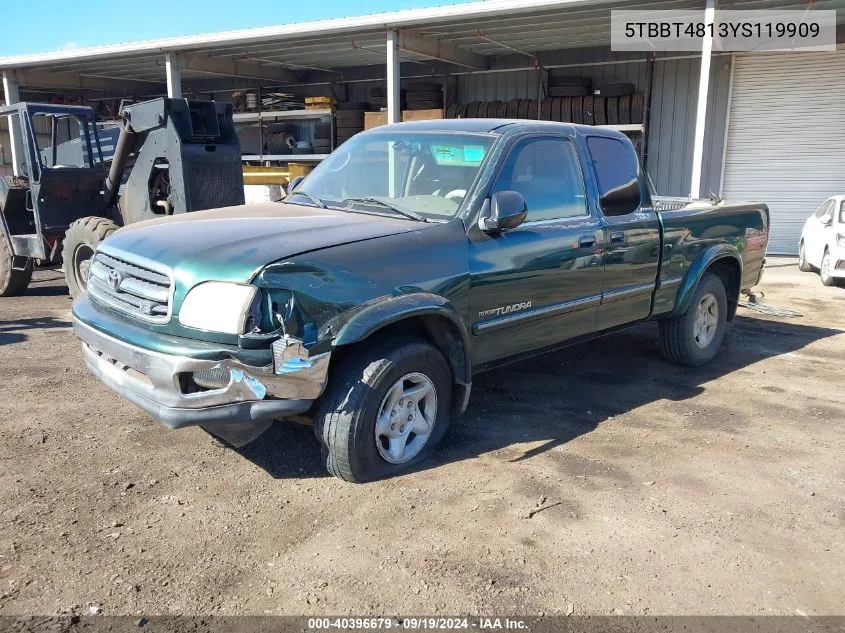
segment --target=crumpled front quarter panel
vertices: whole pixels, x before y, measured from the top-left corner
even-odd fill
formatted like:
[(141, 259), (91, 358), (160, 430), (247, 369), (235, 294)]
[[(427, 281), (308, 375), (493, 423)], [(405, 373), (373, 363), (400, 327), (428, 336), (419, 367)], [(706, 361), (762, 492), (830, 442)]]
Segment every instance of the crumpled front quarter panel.
[(423, 227), (419, 230), (367, 241), (337, 246), (285, 260), (267, 267), (253, 281), (270, 295), (279, 313), (284, 314), (297, 331), (287, 333), (302, 337), (315, 353), (328, 350), (337, 334), (355, 315), (378, 302), (413, 293), (428, 293), (444, 297), (460, 316), (462, 322), (466, 324), (468, 305), (468, 246), (463, 223), (459, 219), (433, 227)]

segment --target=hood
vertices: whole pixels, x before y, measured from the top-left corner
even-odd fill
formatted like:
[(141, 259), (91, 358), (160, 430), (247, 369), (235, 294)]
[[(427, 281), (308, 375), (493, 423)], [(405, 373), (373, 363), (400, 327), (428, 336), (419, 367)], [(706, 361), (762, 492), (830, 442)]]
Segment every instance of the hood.
[(406, 219), (322, 209), (299, 205), (276, 203), (264, 203), (188, 213), (136, 223), (120, 229), (107, 240), (106, 247), (143, 257), (168, 266), (174, 270), (178, 285), (189, 288), (198, 281), (215, 280), (247, 282), (266, 265), (280, 259), (332, 246), (425, 229), (434, 225), (414, 222)]

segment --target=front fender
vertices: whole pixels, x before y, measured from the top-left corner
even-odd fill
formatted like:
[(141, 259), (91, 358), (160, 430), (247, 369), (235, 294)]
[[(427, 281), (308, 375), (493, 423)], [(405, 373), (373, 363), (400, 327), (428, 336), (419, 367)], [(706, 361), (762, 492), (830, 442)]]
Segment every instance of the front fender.
[(334, 339), (333, 346), (337, 347), (361, 342), (382, 328), (409, 318), (429, 316), (445, 318), (454, 326), (460, 338), (462, 359), (446, 358), (456, 369), (460, 367), (460, 372), (456, 372), (456, 377), (467, 384), (471, 382), (471, 372), (470, 345), (468, 333), (459, 313), (452, 303), (442, 296), (430, 293), (418, 292), (398, 296), (382, 297), (363, 306), (347, 319)]
[(731, 244), (717, 244), (701, 252), (691, 264), (682, 282), (678, 292), (672, 316), (684, 314), (688, 308), (699, 282), (707, 270), (717, 261), (724, 258), (732, 258), (738, 264), (740, 272), (740, 279), (742, 279), (742, 271), (743, 263), (740, 251)]

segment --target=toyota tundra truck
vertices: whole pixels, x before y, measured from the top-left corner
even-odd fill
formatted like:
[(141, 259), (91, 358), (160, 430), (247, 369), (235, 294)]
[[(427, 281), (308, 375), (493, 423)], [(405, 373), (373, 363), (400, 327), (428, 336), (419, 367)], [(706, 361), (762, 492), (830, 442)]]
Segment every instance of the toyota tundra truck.
[(444, 436), (451, 417), (465, 410), (476, 373), (646, 321), (657, 321), (661, 353), (672, 363), (694, 367), (714, 360), (742, 293), (757, 283), (762, 273), (769, 231), (768, 208), (760, 203), (695, 202), (670, 210), (653, 198), (630, 139), (610, 129), (549, 122), (467, 119), (391, 124), (359, 134), (341, 146), (302, 181), (296, 180), (283, 202), (231, 207), (142, 222), (120, 229), (95, 251), (86, 292), (73, 304), (73, 322), (88, 368), (97, 378), (170, 428), (198, 425), (238, 447), (256, 438), (275, 420), (293, 417), (312, 421), (330, 474), (359, 483), (396, 474), (423, 460)]

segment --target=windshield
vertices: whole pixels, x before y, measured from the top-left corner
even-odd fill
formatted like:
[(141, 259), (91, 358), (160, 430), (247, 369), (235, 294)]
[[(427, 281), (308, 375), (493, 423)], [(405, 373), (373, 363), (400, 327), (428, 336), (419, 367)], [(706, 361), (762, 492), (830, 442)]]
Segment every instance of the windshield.
[(78, 115), (36, 112), (31, 115), (32, 126), (35, 133), (35, 140), (41, 161), (43, 167), (51, 169), (74, 168), (88, 168), (98, 161), (96, 142), (93, 137), (93, 126), (86, 117)]
[(493, 136), (478, 134), (377, 132), (358, 136), (345, 143), (318, 166), (293, 193), (290, 202), (318, 204), (349, 211), (400, 215), (418, 220), (443, 221), (453, 218), (475, 180), (494, 140)]

